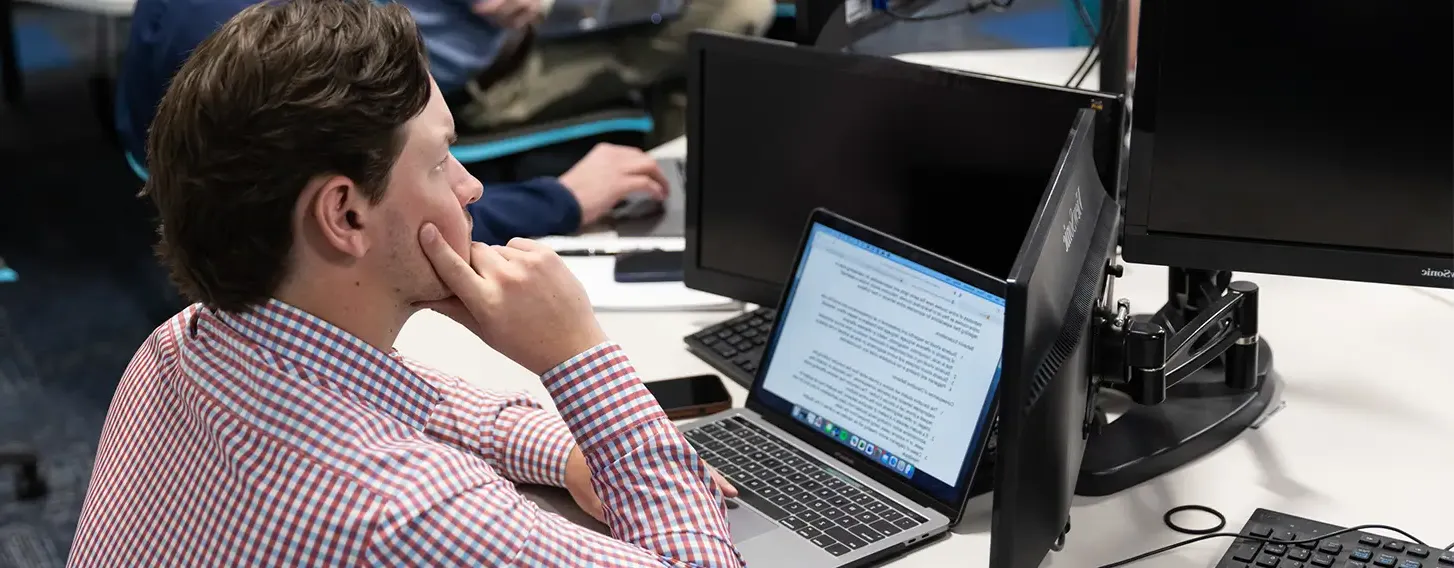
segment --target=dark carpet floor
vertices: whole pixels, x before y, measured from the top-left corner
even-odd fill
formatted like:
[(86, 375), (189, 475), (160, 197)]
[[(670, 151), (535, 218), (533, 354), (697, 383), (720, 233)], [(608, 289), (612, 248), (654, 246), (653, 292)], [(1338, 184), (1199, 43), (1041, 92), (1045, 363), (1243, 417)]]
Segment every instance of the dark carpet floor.
[[(134, 196), (140, 186), (97, 122), (87, 83), (91, 49), (86, 18), (26, 5), (18, 15), (21, 58), (26, 72), (26, 104), (21, 108), (0, 107), (0, 256), (19, 277), (10, 283), (0, 279), (0, 448), (17, 442), (37, 449), (50, 494), (38, 501), (20, 502), (14, 498), (11, 471), (0, 471), (0, 568), (48, 568), (64, 566), (86, 489), (105, 412), (118, 379), (139, 344), (162, 319), (177, 309), (149, 249), (153, 236), (148, 205)], [(902, 30), (903, 46), (889, 45), (887, 51), (1064, 45), (1069, 23), (1059, 8), (1062, 0), (1021, 0), (1012, 12), (971, 20), (948, 20)]]

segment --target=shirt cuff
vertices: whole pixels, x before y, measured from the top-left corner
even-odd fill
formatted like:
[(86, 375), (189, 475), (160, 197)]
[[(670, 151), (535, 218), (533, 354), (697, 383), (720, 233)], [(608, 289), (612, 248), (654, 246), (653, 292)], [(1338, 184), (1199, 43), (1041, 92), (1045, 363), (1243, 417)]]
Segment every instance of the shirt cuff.
[(556, 403), (565, 422), (584, 452), (636, 429), (645, 423), (667, 420), (653, 396), (643, 386), (621, 348), (609, 340), (591, 348), (543, 374), (542, 381)]
[(497, 446), (497, 466), (505, 477), (519, 483), (564, 487), (567, 460), (576, 443), (566, 424), (555, 414), (543, 409), (523, 406), (510, 406), (500, 413), (497, 424), (507, 433), (503, 441)]

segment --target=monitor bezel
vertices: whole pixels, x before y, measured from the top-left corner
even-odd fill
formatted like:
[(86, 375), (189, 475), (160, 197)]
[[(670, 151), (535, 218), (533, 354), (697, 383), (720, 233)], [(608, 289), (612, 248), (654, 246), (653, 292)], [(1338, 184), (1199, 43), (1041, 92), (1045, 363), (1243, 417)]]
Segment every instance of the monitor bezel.
[[(1156, 189), (1151, 186), (1155, 165), (1156, 134), (1158, 121), (1159, 81), (1168, 34), (1175, 34), (1165, 24), (1168, 2), (1161, 0), (1143, 0), (1140, 10), (1134, 91), (1135, 112), (1131, 113), (1125, 189), (1122, 255), (1126, 261), (1192, 269), (1262, 273), (1340, 280), (1454, 289), (1454, 258), (1434, 254), (1283, 241), (1232, 238), (1159, 231), (1150, 229), (1150, 204)], [(1424, 273), (1431, 269), (1436, 271), (1432, 276)]]
[[(998, 412), (1000, 396), (1005, 382), (1003, 374), (994, 383), (983, 419), (977, 424), (972, 455), (968, 456), (969, 466), (964, 468), (955, 487), (955, 499), (951, 503), (925, 492), (880, 464), (831, 440), (826, 436), (767, 404), (763, 398), (763, 381), (777, 345), (784, 318), (780, 317), (764, 349), (759, 367), (754, 377), (745, 406), (806, 443), (848, 464), (856, 471), (867, 476), (914, 501), (950, 518), (952, 523), (958, 522), (970, 497), (975, 476), (990, 474), (980, 470)], [(1004, 299), (1007, 290), (1004, 281), (906, 242), (822, 208), (814, 209), (804, 228), (794, 260), (792, 274), (796, 274), (804, 258), (814, 226), (819, 224), (841, 232)], [(785, 285), (780, 302), (785, 304), (794, 288)]]

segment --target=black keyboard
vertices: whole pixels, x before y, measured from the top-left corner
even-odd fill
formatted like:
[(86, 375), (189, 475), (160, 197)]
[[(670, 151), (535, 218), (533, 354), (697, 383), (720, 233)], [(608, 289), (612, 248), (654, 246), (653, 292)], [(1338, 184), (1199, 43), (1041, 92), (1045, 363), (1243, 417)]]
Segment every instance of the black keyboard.
[(904, 508), (875, 491), (840, 475), (812, 456), (784, 443), (775, 435), (740, 417), (734, 417), (688, 431), (686, 436), (706, 462), (714, 467), (739, 490), (740, 499), (834, 556), (846, 554), (925, 523), (927, 519)]
[(696, 332), (684, 339), (688, 349), (730, 379), (745, 387), (750, 387), (754, 379), (764, 347), (772, 330), (777, 313), (774, 308), (760, 308)]
[[(1217, 568), (1454, 568), (1454, 554), (1401, 540), (1359, 531), (1352, 531), (1338, 535), (1298, 544), (1264, 543), (1255, 540), (1239, 538), (1230, 546)], [(1289, 543), (1316, 538), (1344, 529), (1338, 526), (1259, 508), (1239, 533)]]

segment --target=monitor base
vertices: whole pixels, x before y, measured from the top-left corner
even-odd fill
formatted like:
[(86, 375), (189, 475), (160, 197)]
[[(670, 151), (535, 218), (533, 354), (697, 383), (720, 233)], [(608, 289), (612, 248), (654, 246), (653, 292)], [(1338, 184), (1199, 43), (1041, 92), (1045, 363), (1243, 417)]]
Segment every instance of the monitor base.
[[(1259, 348), (1259, 387), (1248, 391), (1227, 388), (1220, 363), (1211, 364), (1169, 389), (1165, 402), (1150, 406), (1134, 406), (1116, 420), (1103, 425), (1088, 439), (1075, 493), (1081, 496), (1107, 496), (1138, 485), (1201, 458), (1231, 441), (1255, 423), (1269, 407), (1275, 391), (1271, 371), (1273, 357), (1271, 348), (1264, 339)], [(1102, 397), (1119, 395), (1103, 392)]]

